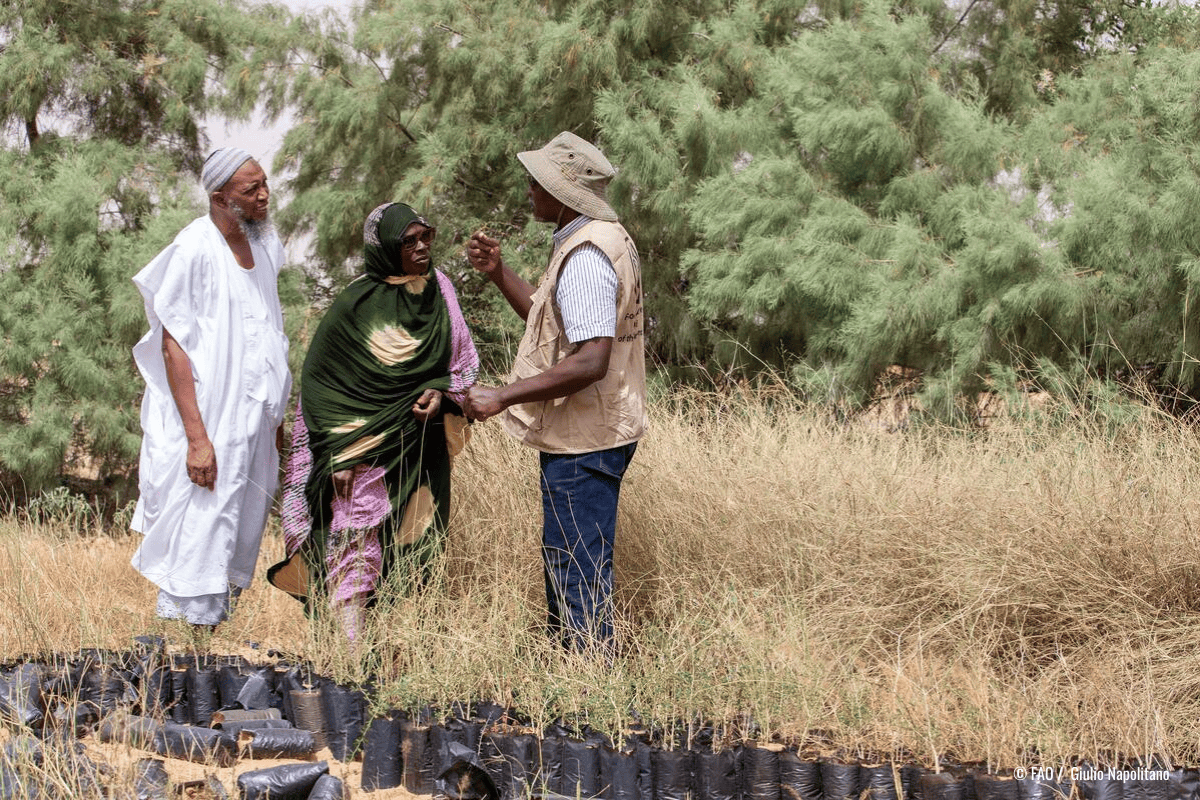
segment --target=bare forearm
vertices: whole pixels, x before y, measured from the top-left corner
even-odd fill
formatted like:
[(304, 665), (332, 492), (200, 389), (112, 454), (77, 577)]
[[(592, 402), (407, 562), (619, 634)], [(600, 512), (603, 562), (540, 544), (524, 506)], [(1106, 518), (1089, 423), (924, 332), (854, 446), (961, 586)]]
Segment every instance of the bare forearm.
[(534, 287), (506, 266), (503, 261), (499, 241), (492, 238), (482, 231), (477, 231), (469, 240), (466, 250), (467, 259), (475, 269), (484, 274), (498, 287), (510, 305), (524, 321), (527, 317), (533, 301)]
[(544, 372), (501, 387), (486, 387), (476, 384), (468, 393), (466, 410), (469, 417), (478, 420), (486, 419), (515, 404), (549, 400), (574, 394), (602, 379), (607, 373), (612, 343), (612, 338), (597, 338), (582, 343), (577, 351)]
[(572, 395), (594, 384), (603, 376), (603, 372), (598, 374), (586, 365), (576, 363), (567, 359), (548, 371), (498, 388), (505, 407), (521, 403), (544, 401)]
[(215, 488), (218, 475), (216, 455), (199, 410), (190, 360), (179, 343), (164, 329), (162, 348), (168, 383), (183, 425), (187, 442), (186, 468), (189, 479), (197, 485), (210, 490)]
[(163, 353), (169, 387), (189, 442), (207, 441), (208, 435), (199, 410), (190, 360), (182, 348), (170, 333), (164, 329), (163, 336)]

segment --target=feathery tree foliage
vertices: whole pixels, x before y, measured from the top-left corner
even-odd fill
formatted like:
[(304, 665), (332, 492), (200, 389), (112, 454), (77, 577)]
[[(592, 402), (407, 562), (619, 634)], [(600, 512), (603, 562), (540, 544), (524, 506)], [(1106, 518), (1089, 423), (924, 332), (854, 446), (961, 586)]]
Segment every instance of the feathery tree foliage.
[(260, 54), (277, 49), (285, 18), (280, 10), (259, 9), (253, 15), (218, 0), (97, 0), (82, 13), (79, 5), (58, 0), (28, 0), (0, 5), (0, 128), (5, 134), (0, 156), (0, 324), (0, 467), (33, 491), (61, 476), (71, 460), (90, 462), (101, 477), (130, 473), (139, 446), (138, 400), (143, 387), (129, 351), (145, 329), (141, 300), (129, 278), (202, 209), (195, 179), (206, 144), (198, 123), (204, 114), (245, 115), (259, 99), (266, 64)]
[[(645, 4), (619, 0), (466, 4), (452, 0), (395, 0), (361, 5), (349, 19), (310, 20), (303, 49), (310, 59), (291, 87), (304, 121), (288, 135), (280, 163), (298, 170), (287, 224), (316, 229), (318, 255), (335, 273), (357, 251), (362, 219), (376, 203), (397, 198), (427, 209), (443, 229), (443, 264), (453, 264), (462, 240), (479, 222), (497, 221), (507, 232), (509, 259), (534, 276), (546, 254), (547, 231), (530, 225), (516, 151), (536, 147), (564, 128), (597, 141), (621, 170), (610, 196), (642, 249), (651, 354), (663, 366), (725, 370), (800, 361), (799, 376), (847, 398), (863, 399), (883, 369), (896, 363), (922, 371), (931, 407), (953, 410), (956, 399), (1002, 376), (1029, 376), (1042, 367), (1113, 366), (1113, 353), (1141, 362), (1174, 363), (1172, 377), (1193, 392), (1187, 334), (1171, 345), (1153, 327), (1168, 318), (1192, 320), (1181, 285), (1194, 259), (1184, 244), (1191, 222), (1172, 218), (1170, 237), (1146, 244), (1113, 239), (1131, 225), (1097, 188), (1124, 181), (1150, 205), (1175, 181), (1180, 193), (1192, 173), (1133, 167), (1139, 157), (1187, 164), (1193, 124), (1180, 113), (1145, 131), (1144, 109), (1121, 93), (1183, 109), (1193, 89), (1157, 64), (1186, 65), (1196, 44), (1191, 10), (1154, 7), (1139, 0), (972, 0), (966, 4), (756, 0)], [(474, 294), (479, 280), (458, 263), (471, 319), (486, 340), (506, 333), (492, 293)], [(1156, 286), (1152, 324), (1136, 298), (1144, 280)], [(1123, 253), (1121, 266), (1101, 263), (1106, 240)], [(1083, 131), (1092, 124), (1127, 138), (1104, 142)]]
[[(374, 2), (358, 7), (348, 20), (328, 16), (313, 24), (305, 45), (311, 68), (296, 75), (291, 91), (303, 121), (287, 135), (278, 166), (297, 170), (286, 224), (317, 231), (317, 254), (335, 274), (360, 247), (361, 224), (370, 208), (385, 200), (402, 200), (425, 209), (442, 229), (442, 266), (461, 253), (461, 242), (479, 223), (497, 223), (508, 238), (508, 261), (533, 276), (544, 263), (549, 239), (545, 226), (530, 226), (525, 193), (526, 177), (514, 154), (537, 147), (564, 129), (601, 143), (621, 172), (609, 191), (643, 252), (645, 289), (652, 315), (651, 350), (663, 362), (677, 362), (705, 354), (698, 322), (688, 310), (678, 269), (680, 254), (695, 238), (682, 206), (700, 179), (730, 167), (741, 125), (767, 132), (757, 114), (770, 106), (755, 83), (766, 56), (813, 22), (797, 21), (806, 5), (796, 0), (731, 3), (703, 0), (688, 3), (578, 2), (466, 4), (453, 0), (426, 2)], [(508, 316), (495, 314), (495, 293), (474, 294), (479, 282), (459, 261), (470, 319), (485, 341), (512, 334)], [(723, 107), (745, 112), (718, 131), (707, 129), (712, 115), (697, 117), (686, 109), (719, 93)], [(657, 104), (621, 121), (628, 133), (612, 123), (624, 104)]]
[(403, 200), (427, 211), (440, 228), (439, 261), (459, 279), (470, 320), (494, 366), (504, 363), (516, 322), (461, 258), (461, 244), (476, 225), (491, 224), (504, 236), (509, 263), (535, 278), (548, 251), (549, 230), (531, 223), (517, 154), (569, 129), (599, 143), (620, 170), (610, 196), (642, 249), (650, 354), (664, 368), (723, 372), (792, 364), (798, 379), (837, 397), (864, 399), (883, 369), (895, 363), (921, 371), (929, 408), (954, 410), (957, 399), (995, 381), (1152, 365), (1163, 379), (1195, 396), (1199, 261), (1194, 218), (1197, 46), (1194, 11), (1133, 0), (900, 0), (694, 0), (648, 4), (626, 0), (505, 0), (481, 5), (452, 0), (371, 0), (348, 13), (289, 19), (280, 8), (239, 9), (224, 0), (101, 0), (84, 16), (60, 0), (0, 5), (0, 119), (3, 123), (0, 294), (0, 465), (35, 486), (56, 476), (72, 452), (99, 458), (105, 474), (129, 466), (136, 454), (138, 381), (127, 352), (141, 331), (139, 301), (128, 279), (196, 209), (188, 188), (203, 152), (201, 114), (245, 115), (254, 104), (299, 113), (275, 165), (291, 175), (291, 201), (279, 216), (284, 232), (313, 232), (315, 262), (340, 286), (359, 252), (363, 219), (380, 201)]
[[(806, 358), (806, 371), (861, 399), (889, 364), (917, 368), (925, 377), (925, 405), (944, 415), (962, 409), (957, 400), (1002, 378), (1107, 372), (1134, 364), (1172, 364), (1172, 384), (1193, 395), (1198, 391), (1185, 334), (1173, 338), (1168, 320), (1190, 319), (1182, 280), (1200, 242), (1181, 203), (1161, 204), (1194, 182), (1195, 117), (1183, 110), (1195, 107), (1194, 47), (1140, 46), (1095, 56), (1074, 75), (1045, 78), (1040, 101), (1007, 118), (993, 113), (996, 86), (950, 89), (929, 53), (937, 38), (922, 15), (898, 16), (868, 9), (854, 19), (835, 22), (820, 33), (803, 35), (777, 53), (766, 94), (775, 98), (772, 144), (760, 146), (750, 167), (707, 179), (687, 208), (700, 240), (681, 260), (694, 285), (688, 299), (700, 316), (723, 323), (743, 341), (770, 339)], [(1127, 233), (1133, 197), (1142, 197), (1144, 216), (1158, 203), (1158, 226)], [(761, 227), (768, 207), (776, 211), (774, 228)], [(1162, 11), (1185, 23), (1188, 12)], [(1188, 29), (1164, 24), (1162, 33)]]

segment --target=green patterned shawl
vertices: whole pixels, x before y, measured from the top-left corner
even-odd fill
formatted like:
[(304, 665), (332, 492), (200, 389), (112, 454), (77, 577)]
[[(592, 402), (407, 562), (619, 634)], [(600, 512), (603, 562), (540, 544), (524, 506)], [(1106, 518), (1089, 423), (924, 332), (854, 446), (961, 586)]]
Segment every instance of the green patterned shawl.
[[(392, 513), (380, 532), (385, 571), (395, 556), (391, 533), (403, 514), (404, 506), (420, 482), (429, 485), (436, 505), (435, 536), (444, 531), (449, 505), (449, 460), (442, 417), (420, 424), (412, 413), (413, 404), (426, 389), (448, 390), (450, 384), (451, 324), (432, 266), (424, 278), (402, 278), (400, 239), (412, 221), (429, 225), (405, 204), (381, 205), (367, 220), (365, 232), (365, 272), (340, 293), (320, 323), (309, 348), (302, 372), (301, 404), (314, 462), (305, 491), (314, 525), (306, 561), (320, 572), (324, 565), (325, 540), (329, 532), (333, 472), (363, 464), (384, 467)], [(448, 397), (443, 397), (443, 410), (457, 408)]]

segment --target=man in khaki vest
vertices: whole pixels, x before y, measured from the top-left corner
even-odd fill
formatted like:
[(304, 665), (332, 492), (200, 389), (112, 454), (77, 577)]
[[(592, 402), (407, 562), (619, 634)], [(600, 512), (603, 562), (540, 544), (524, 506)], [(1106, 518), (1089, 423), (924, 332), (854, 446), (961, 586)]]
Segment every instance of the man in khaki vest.
[(473, 267), (488, 276), (527, 325), (507, 384), (500, 387), (473, 386), (464, 409), (475, 421), (501, 414), (507, 433), (540, 452), (544, 520), (543, 547), (549, 633), (567, 649), (607, 649), (613, 638), (611, 600), (615, 533), (620, 484), (647, 423), (640, 262), (636, 247), (606, 199), (606, 187), (616, 171), (596, 146), (566, 131), (540, 149), (517, 154), (530, 176), (528, 195), (536, 220), (555, 224), (554, 245), (546, 271), (536, 289), (504, 264), (499, 242), (478, 231), (470, 240), (466, 252)]

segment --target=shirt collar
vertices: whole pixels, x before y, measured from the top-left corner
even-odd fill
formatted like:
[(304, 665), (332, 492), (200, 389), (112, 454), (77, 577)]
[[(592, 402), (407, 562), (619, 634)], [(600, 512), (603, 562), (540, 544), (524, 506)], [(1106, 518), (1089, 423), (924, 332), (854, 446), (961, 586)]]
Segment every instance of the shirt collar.
[(553, 233), (554, 248), (556, 249), (562, 245), (565, 240), (575, 233), (585, 225), (593, 221), (593, 218), (581, 214), (561, 228)]

